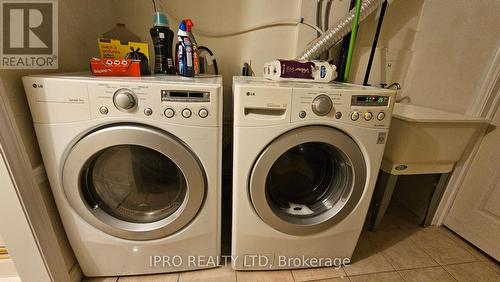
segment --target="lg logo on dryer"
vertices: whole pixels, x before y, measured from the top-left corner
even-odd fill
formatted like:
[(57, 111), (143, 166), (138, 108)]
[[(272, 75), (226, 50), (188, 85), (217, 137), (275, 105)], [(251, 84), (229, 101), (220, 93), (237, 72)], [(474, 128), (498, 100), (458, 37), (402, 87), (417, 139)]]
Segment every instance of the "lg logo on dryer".
[(14, 0), (0, 0), (0, 62), (0, 68), (5, 69), (58, 69), (58, 24), (57, 17), (58, 13), (57, 4), (57, 0), (25, 1)]
[(247, 91), (246, 94), (246, 96), (255, 96), (256, 95), (255, 92), (253, 92)]

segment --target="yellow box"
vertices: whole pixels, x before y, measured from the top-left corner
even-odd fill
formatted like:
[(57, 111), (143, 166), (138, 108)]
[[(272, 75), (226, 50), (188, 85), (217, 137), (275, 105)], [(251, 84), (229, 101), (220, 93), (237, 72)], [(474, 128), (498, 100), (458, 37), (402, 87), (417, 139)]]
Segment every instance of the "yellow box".
[(127, 44), (121, 44), (120, 40), (112, 39), (102, 39), (102, 38), (98, 40), (99, 51), (101, 58), (110, 59), (108, 58), (115, 59), (125, 59), (128, 54), (134, 51), (137, 51), (144, 54), (149, 60), (149, 49), (147, 43), (139, 42), (127, 42)]

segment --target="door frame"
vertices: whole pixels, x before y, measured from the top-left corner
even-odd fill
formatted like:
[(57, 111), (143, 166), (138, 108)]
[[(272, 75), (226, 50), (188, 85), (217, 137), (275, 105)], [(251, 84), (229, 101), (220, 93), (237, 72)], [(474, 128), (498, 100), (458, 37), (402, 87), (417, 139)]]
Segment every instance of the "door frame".
[[(498, 46), (494, 57), (475, 96), (474, 100), (466, 111), (466, 115), (477, 117), (482, 117), (491, 120), (499, 106), (500, 100), (500, 46)], [(486, 124), (476, 135), (476, 140), (467, 147), (461, 159), (456, 163), (451, 175), (448, 183), (431, 224), (433, 225), (442, 226), (450, 210), (454, 200), (471, 166), (473, 160), (477, 152), (488, 127)]]
[[(74, 265), (69, 273), (65, 267), (65, 260), (61, 244), (65, 242), (58, 242), (58, 238), (55, 230), (50, 223), (54, 221), (46, 206), (43, 193), (40, 189), (38, 180), (41, 177), (35, 173), (39, 168), (33, 169), (18, 128), (15, 119), (2, 79), (0, 77), (0, 140), (3, 150), (3, 158), (8, 169), (18, 199), (23, 211), (32, 234), (33, 242), (37, 246), (39, 251), (37, 254), (31, 253), (27, 253), (25, 249), (11, 247), (10, 250), (13, 254), (14, 262), (21, 278), (28, 277), (49, 277), (53, 281), (80, 281), (82, 277), (82, 273), (78, 264)], [(37, 256), (42, 260), (47, 273), (35, 273), (31, 267), (25, 266), (23, 257)], [(23, 232), (24, 229), (19, 229), (14, 226), (9, 226), (8, 232)], [(19, 259), (20, 260), (16, 261), (16, 252)]]

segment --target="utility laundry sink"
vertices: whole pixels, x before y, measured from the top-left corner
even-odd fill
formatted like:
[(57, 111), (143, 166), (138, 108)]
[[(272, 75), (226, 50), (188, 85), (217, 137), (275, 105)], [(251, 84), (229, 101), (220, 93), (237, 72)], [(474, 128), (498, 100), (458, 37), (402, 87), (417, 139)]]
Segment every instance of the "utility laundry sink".
[(482, 126), (488, 123), (486, 119), (472, 117), (405, 103), (395, 103), (390, 130), (382, 164), (382, 170), (393, 175), (398, 175), (436, 173), (446, 173), (452, 170), (455, 162), (459, 160), (467, 145)]

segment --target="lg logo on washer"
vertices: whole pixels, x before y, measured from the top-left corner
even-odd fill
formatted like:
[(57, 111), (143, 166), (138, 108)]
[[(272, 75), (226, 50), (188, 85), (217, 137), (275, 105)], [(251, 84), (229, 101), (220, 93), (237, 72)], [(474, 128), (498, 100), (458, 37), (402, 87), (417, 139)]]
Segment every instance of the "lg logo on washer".
[(247, 93), (246, 91), (246, 96), (255, 96), (255, 92), (252, 92), (248, 91)]
[(1, 17), (0, 26), (1, 35), (0, 54), (0, 68), (5, 69), (58, 69), (58, 48), (57, 15), (58, 13), (56, 0), (38, 1), (0, 0), (0, 13)]

